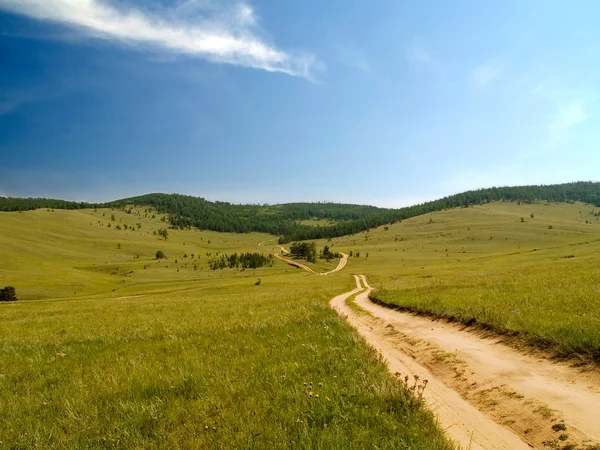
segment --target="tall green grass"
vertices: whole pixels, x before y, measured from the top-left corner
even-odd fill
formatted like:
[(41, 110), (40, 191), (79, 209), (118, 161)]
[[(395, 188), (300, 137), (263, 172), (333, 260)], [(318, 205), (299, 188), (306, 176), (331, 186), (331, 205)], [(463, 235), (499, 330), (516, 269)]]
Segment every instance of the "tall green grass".
[(250, 277), (234, 282), (224, 280), (209, 290), (192, 290), (176, 295), (154, 295), (130, 299), (36, 302), (23, 302), (1, 308), (2, 332), (0, 340), (0, 445), (12, 448), (409, 448), (450, 448), (432, 419), (392, 378), (377, 357), (329, 307), (326, 301), (341, 290), (352, 288), (349, 275), (323, 286), (319, 277), (274, 277), (255, 287)]
[[(169, 449), (174, 448), (368, 448), (451, 449), (430, 413), (395, 381), (377, 355), (327, 304), (332, 297), (355, 287), (349, 271), (318, 277), (282, 264), (254, 271), (194, 269), (182, 262), (183, 252), (199, 254), (204, 261), (206, 252), (255, 251), (266, 236), (174, 231), (165, 243), (150, 232), (163, 224), (157, 219), (143, 221), (141, 231), (125, 233), (96, 224), (105, 212), (82, 211), (40, 212), (0, 214), (0, 246), (11, 251), (0, 263), (0, 277), (16, 287), (22, 299), (12, 304), (0, 304), (0, 448), (24, 449), (117, 448)], [(159, 262), (152, 259), (155, 249), (163, 249), (170, 259)], [(116, 221), (129, 219), (118, 211)]]
[(597, 208), (580, 204), (522, 204), (501, 202), (475, 207), (449, 210), (411, 219), (398, 224), (334, 241), (334, 250), (352, 249), (360, 251), (362, 257), (352, 260), (354, 270), (365, 273), (376, 288), (373, 297), (381, 302), (412, 311), (426, 313), (488, 328), (520, 338), (536, 346), (546, 348), (559, 355), (600, 362), (600, 225)]

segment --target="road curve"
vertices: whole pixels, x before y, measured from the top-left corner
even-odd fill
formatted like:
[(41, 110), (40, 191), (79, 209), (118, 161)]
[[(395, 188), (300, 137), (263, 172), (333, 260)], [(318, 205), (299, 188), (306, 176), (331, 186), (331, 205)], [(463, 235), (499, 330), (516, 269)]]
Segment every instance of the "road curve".
[(288, 264), (299, 268), (307, 271), (311, 273), (316, 273), (312, 268), (302, 263), (284, 257), (278, 254), (274, 254), (275, 257)]
[[(506, 430), (533, 448), (560, 448), (564, 446), (583, 449), (600, 448), (600, 422), (596, 416), (600, 399), (600, 374), (596, 368), (578, 368), (537, 355), (525, 354), (504, 344), (497, 338), (484, 337), (462, 326), (395, 310), (375, 304), (369, 298), (372, 289), (361, 274), (361, 280), (367, 289), (355, 298), (356, 304), (368, 314), (357, 315), (342, 302), (343, 313), (349, 315), (349, 320), (368, 341), (381, 351), (388, 361), (392, 371), (429, 377), (433, 396), (428, 403), (443, 424), (456, 424), (449, 428), (449, 434), (463, 446), (465, 433), (473, 432), (472, 448), (520, 448), (506, 435), (498, 431)], [(477, 415), (473, 415), (473, 409), (493, 422), (496, 431), (483, 423)], [(471, 407), (471, 413), (464, 405), (457, 409), (456, 399), (452, 399), (449, 391)], [(496, 444), (486, 441), (488, 430), (499, 436), (489, 436)], [(454, 420), (452, 413), (460, 410), (459, 420)], [(397, 370), (393, 365), (405, 366)]]
[[(357, 299), (361, 305), (364, 300), (368, 301), (368, 296), (372, 289), (366, 282), (366, 278), (355, 275), (357, 288), (347, 293), (339, 295), (332, 299), (330, 303), (334, 310), (347, 319), (367, 341), (371, 345), (384, 357), (391, 372), (406, 375), (411, 379), (416, 375), (429, 381), (423, 396), (426, 405), (437, 417), (441, 426), (452, 440), (463, 448), (475, 450), (523, 450), (531, 448), (510, 430), (496, 423), (462, 398), (457, 392), (445, 385), (433, 376), (429, 370), (419, 364), (412, 358), (385, 339), (386, 329), (384, 324), (375, 322), (371, 316), (356, 313), (346, 303), (346, 299), (359, 292)], [(361, 287), (361, 278), (365, 284), (366, 290)]]
[(348, 255), (344, 253), (340, 253), (342, 256), (336, 268), (328, 272), (320, 273), (320, 275), (327, 275), (342, 270), (346, 265), (348, 261), (349, 256)]
[[(275, 257), (288, 264), (299, 268), (307, 271), (311, 273), (317, 273), (320, 275), (327, 275), (342, 270), (346, 265), (348, 261), (349, 256), (344, 253), (340, 253), (342, 256), (336, 268), (330, 271), (326, 272), (315, 272), (310, 266), (288, 258), (286, 258), (279, 254), (274, 254)], [(282, 252), (287, 254), (290, 252), (282, 246), (278, 246)]]

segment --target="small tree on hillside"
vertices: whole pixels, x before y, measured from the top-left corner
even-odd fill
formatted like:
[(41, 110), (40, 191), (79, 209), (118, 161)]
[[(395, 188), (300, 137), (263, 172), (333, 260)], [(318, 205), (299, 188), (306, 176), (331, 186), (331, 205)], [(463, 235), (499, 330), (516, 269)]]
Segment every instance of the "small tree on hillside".
[(156, 259), (162, 259), (166, 258), (166, 257), (165, 253), (161, 250), (158, 250), (156, 253)]
[(0, 290), (0, 301), (15, 301), (17, 300), (15, 287), (11, 286), (6, 286), (5, 288), (1, 289)]
[(165, 242), (167, 240), (168, 236), (168, 230), (166, 228), (162, 228), (158, 230), (158, 235), (164, 238)]

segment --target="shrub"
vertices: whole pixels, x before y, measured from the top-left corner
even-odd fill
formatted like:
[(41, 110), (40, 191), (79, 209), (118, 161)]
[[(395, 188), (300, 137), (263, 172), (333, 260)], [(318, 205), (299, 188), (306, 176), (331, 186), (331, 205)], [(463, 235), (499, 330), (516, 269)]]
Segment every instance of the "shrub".
[(0, 290), (0, 301), (15, 301), (17, 300), (15, 287), (11, 286), (6, 286), (5, 288), (1, 289)]
[(162, 259), (166, 258), (166, 257), (165, 253), (161, 250), (158, 250), (156, 253), (156, 259)]

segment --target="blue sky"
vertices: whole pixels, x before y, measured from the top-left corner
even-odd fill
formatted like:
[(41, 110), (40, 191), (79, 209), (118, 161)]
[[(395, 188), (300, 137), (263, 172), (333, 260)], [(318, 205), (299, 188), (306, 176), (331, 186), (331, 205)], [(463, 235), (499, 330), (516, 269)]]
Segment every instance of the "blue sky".
[(77, 200), (102, 201), (150, 192), (176, 192), (235, 202), (266, 203), (327, 200), (401, 207), (469, 189), (502, 185), (553, 183), (600, 179), (600, 2), (516, 1), (491, 2), (287, 0), (242, 2), (209, 0), (0, 0), (0, 195), (60, 197)]

